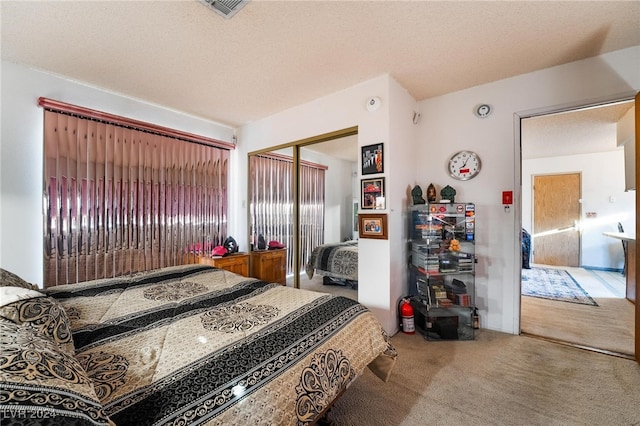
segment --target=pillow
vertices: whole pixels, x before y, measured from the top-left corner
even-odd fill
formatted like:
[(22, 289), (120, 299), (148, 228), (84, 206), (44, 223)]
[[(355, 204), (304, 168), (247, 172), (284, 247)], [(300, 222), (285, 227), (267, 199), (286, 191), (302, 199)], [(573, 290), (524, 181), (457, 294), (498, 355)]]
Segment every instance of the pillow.
[(33, 328), (39, 334), (54, 341), (64, 351), (73, 356), (75, 352), (70, 326), (70, 321), (63, 307), (54, 299), (32, 290), (14, 287), (0, 288), (0, 317), (19, 325), (25, 324)]
[(0, 400), (4, 408), (1, 414), (3, 419), (9, 418), (12, 425), (43, 425), (47, 424), (108, 425), (110, 422), (95, 392), (93, 385), (86, 372), (75, 358), (59, 348), (54, 342), (41, 336), (28, 324), (17, 324), (0, 318), (0, 345), (3, 349), (0, 355)]
[(38, 290), (38, 285), (31, 284), (25, 281), (17, 275), (2, 268), (0, 268), (0, 287), (20, 287), (34, 290)]
[(4, 306), (17, 301), (21, 300), (25, 300), (37, 297), (44, 297), (45, 295), (37, 291), (21, 287), (8, 286), (4, 287), (0, 287), (0, 306)]

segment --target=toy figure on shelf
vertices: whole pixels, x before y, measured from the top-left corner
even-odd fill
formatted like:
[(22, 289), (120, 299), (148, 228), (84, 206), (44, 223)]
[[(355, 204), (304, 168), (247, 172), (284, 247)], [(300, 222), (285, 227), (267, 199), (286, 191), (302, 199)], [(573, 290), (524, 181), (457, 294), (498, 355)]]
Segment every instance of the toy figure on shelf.
[(436, 189), (435, 187), (432, 183), (428, 186), (427, 191), (427, 201), (430, 203), (435, 203), (436, 201)]
[(425, 204), (425, 200), (422, 196), (422, 191), (419, 185), (416, 185), (412, 190), (411, 192), (413, 200), (413, 205)]
[(266, 248), (266, 241), (263, 235), (261, 234), (259, 234), (258, 238), (257, 249), (260, 250), (265, 250)]
[(448, 185), (441, 190), (441, 201), (445, 201), (446, 200), (449, 202), (453, 203), (456, 201), (454, 201), (456, 193), (455, 189)]

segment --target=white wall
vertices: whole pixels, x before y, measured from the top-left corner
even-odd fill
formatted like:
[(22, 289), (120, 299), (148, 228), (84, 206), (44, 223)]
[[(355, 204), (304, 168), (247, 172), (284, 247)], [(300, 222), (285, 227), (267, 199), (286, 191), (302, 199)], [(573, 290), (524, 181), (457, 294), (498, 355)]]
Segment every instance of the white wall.
[[(389, 298), (394, 310), (398, 305), (398, 301), (409, 294), (408, 252), (409, 208), (412, 204), (411, 190), (417, 182), (415, 178), (417, 170), (411, 166), (415, 163), (415, 149), (418, 128), (413, 122), (413, 117), (418, 108), (415, 99), (396, 81), (391, 79), (389, 92), (391, 108), (389, 117), (390, 129), (389, 143), (385, 144), (385, 171), (388, 163), (392, 166), (392, 172), (387, 179), (386, 186), (388, 208), (390, 212), (389, 216), (390, 266), (390, 291)], [(366, 288), (366, 281), (362, 284)]]
[[(622, 269), (624, 262), (622, 246), (619, 240), (604, 236), (602, 232), (618, 232), (617, 223), (621, 222), (626, 230), (635, 230), (635, 191), (625, 193), (624, 153), (621, 147), (616, 151), (527, 160), (522, 162), (522, 226), (531, 233), (533, 228), (531, 223), (532, 199), (532, 175), (558, 174), (571, 172), (581, 174), (581, 259), (581, 266), (602, 269)], [(587, 212), (596, 213), (596, 217), (586, 217)]]
[(325, 243), (331, 243), (340, 242), (347, 238), (351, 238), (352, 234), (352, 202), (353, 194), (351, 182), (354, 163), (307, 149), (303, 148), (300, 155), (302, 159), (327, 166), (325, 173), (325, 210), (324, 239)]
[(616, 134), (617, 146), (622, 147), (624, 154), (625, 188), (627, 190), (636, 190), (636, 171), (635, 122), (635, 104), (618, 122), (616, 126)]
[[(414, 140), (414, 128), (411, 122), (412, 115), (404, 116), (403, 112), (412, 111), (415, 106), (415, 100), (387, 74), (352, 87), (244, 126), (239, 132), (239, 149), (249, 152), (358, 125), (358, 145), (362, 146), (384, 142), (384, 174), (375, 176), (384, 176), (387, 207), (385, 211), (375, 211), (381, 213), (387, 213), (389, 217), (389, 240), (359, 239), (359, 278), (358, 299), (372, 310), (387, 331), (393, 334), (398, 330), (396, 310), (398, 294), (405, 293), (406, 281), (406, 252), (400, 239), (405, 226), (402, 217), (406, 203), (404, 189), (406, 183), (403, 175), (412, 173), (408, 167), (410, 152), (405, 146), (410, 146)], [(366, 111), (366, 101), (374, 95), (382, 99), (380, 108), (373, 112)], [(360, 169), (357, 180), (362, 178)], [(242, 176), (247, 175), (245, 166)]]
[[(632, 48), (475, 87), (421, 102), (419, 106), (422, 115), (414, 155), (417, 181), (426, 185), (431, 181), (439, 188), (448, 184), (457, 190), (457, 200), (475, 202), (477, 209), (476, 248), (479, 259), (476, 278), (478, 304), (481, 311), (481, 327), (512, 333), (519, 333), (520, 227), (520, 167), (519, 134), (515, 133), (517, 115), (525, 116), (532, 111), (553, 110), (562, 105), (585, 105), (596, 99), (640, 90), (640, 45)], [(482, 158), (482, 170), (479, 176), (468, 182), (459, 182), (450, 178), (445, 169), (445, 162), (452, 153), (461, 149), (475, 150)], [(473, 108), (482, 102), (493, 105), (493, 112), (488, 118), (480, 119), (473, 114)], [(501, 204), (501, 193), (505, 190), (514, 190), (514, 207), (506, 213)]]
[[(43, 110), (37, 104), (39, 96), (156, 124), (205, 136), (228, 142), (232, 141), (233, 129), (229, 127), (84, 85), (52, 75), (2, 61), (2, 106), (0, 152), (0, 266), (17, 274), (29, 281), (42, 285), (43, 273), (43, 218), (42, 214)], [(230, 193), (233, 200), (234, 189), (232, 181)], [(236, 161), (236, 154), (232, 151), (231, 160)]]

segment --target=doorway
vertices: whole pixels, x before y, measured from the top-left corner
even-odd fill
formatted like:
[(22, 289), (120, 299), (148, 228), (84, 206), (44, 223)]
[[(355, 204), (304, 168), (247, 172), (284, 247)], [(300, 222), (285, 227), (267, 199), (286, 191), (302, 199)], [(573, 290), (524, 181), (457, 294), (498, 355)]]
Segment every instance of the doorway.
[[(617, 222), (623, 222), (626, 228), (635, 229), (635, 192), (625, 191), (624, 161), (624, 147), (618, 145), (616, 138), (616, 123), (634, 108), (633, 99), (623, 100), (520, 118), (522, 197), (521, 220), (522, 228), (531, 232), (532, 265), (565, 270), (572, 276), (572, 280), (581, 283), (597, 296), (595, 300), (600, 302), (597, 310), (590, 306), (547, 300), (520, 295), (521, 333), (632, 358), (634, 352), (635, 327), (634, 322), (635, 306), (617, 292), (615, 296), (609, 295), (599, 300), (603, 293), (598, 293), (590, 285), (603, 285), (608, 277), (624, 283), (621, 273), (624, 260), (621, 245), (603, 236), (603, 232), (617, 230)], [(624, 346), (607, 346), (610, 342), (625, 340)], [(601, 318), (594, 314), (607, 311)], [(608, 139), (600, 137), (609, 132)]]

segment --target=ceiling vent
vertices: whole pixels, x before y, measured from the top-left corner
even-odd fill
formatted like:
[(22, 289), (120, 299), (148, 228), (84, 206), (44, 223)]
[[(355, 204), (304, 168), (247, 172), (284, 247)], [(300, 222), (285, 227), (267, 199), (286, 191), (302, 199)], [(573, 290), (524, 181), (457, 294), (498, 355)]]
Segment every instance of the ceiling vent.
[(249, 0), (199, 0), (208, 6), (212, 9), (217, 13), (223, 16), (228, 19), (232, 17), (241, 9), (242, 9)]

